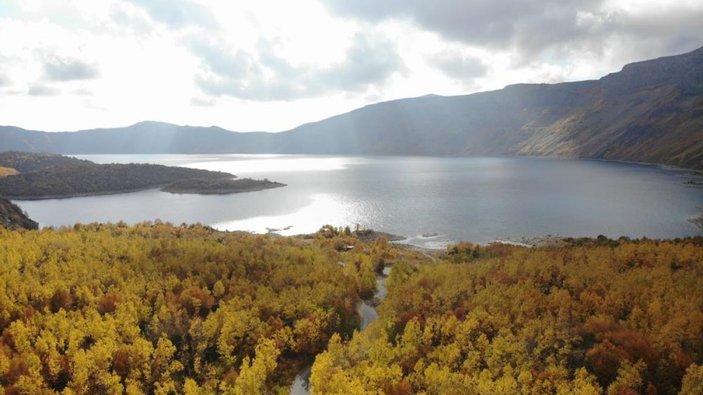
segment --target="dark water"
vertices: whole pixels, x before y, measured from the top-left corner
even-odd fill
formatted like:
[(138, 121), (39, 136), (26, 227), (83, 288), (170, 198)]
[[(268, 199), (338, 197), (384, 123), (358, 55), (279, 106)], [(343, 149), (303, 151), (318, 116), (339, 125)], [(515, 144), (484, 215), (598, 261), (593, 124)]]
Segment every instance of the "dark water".
[(651, 166), (595, 161), (530, 158), (355, 157), (230, 155), (81, 156), (97, 162), (149, 162), (227, 171), (244, 177), (267, 178), (289, 184), (286, 188), (224, 196), (176, 195), (153, 190), (118, 195), (39, 201), (17, 202), (41, 225), (69, 225), (76, 222), (117, 221), (135, 222), (158, 219), (175, 223), (198, 222), (229, 230), (239, 229), (260, 232), (291, 227), (282, 234), (309, 233), (324, 224), (362, 226), (410, 237), (410, 243), (439, 248), (448, 241), (469, 240), (482, 243), (497, 239), (517, 240), (542, 235), (591, 236), (595, 235), (666, 238), (699, 234), (700, 230), (688, 221), (703, 205), (703, 189), (685, 186), (688, 173)]

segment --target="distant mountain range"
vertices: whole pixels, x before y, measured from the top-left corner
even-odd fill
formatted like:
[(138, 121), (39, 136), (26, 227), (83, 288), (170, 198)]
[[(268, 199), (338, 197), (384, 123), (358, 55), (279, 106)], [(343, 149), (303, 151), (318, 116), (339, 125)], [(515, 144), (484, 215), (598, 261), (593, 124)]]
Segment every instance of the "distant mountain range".
[(447, 97), (432, 95), (375, 104), (280, 133), (238, 133), (215, 127), (193, 127), (154, 122), (142, 122), (123, 128), (86, 130), (75, 132), (50, 132), (30, 131), (11, 126), (0, 127), (0, 151), (10, 150), (72, 154), (149, 153), (265, 153), (465, 156), (472, 155), (522, 155), (619, 160), (655, 163), (699, 169), (703, 168), (703, 47), (690, 53), (629, 64), (620, 71), (595, 80), (554, 84), (518, 84), (494, 91)]

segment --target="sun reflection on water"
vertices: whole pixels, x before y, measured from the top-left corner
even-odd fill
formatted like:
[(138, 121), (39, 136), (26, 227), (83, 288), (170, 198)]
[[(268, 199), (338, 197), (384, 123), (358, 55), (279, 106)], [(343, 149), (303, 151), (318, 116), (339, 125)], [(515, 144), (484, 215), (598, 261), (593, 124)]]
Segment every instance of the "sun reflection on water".
[(346, 226), (354, 223), (355, 218), (353, 205), (342, 201), (329, 194), (317, 194), (312, 196), (312, 203), (295, 212), (289, 214), (276, 216), (262, 216), (218, 223), (211, 225), (216, 229), (229, 231), (234, 230), (241, 230), (259, 233), (273, 232), (283, 235), (291, 235), (313, 233), (320, 229), (323, 225), (328, 224), (335, 226)]

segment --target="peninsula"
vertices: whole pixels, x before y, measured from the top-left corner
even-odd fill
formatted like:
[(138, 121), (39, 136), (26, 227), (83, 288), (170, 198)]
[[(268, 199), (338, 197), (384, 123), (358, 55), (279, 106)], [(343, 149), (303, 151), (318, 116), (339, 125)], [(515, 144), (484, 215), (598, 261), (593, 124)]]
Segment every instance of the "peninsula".
[(15, 170), (17, 174), (0, 178), (0, 195), (17, 200), (33, 200), (111, 194), (129, 192), (160, 187), (164, 192), (177, 193), (208, 194), (224, 194), (248, 192), (285, 186), (285, 184), (274, 182), (268, 180), (238, 179), (231, 173), (151, 164), (98, 164), (88, 161), (54, 154), (40, 153), (5, 152), (0, 155), (0, 166)]

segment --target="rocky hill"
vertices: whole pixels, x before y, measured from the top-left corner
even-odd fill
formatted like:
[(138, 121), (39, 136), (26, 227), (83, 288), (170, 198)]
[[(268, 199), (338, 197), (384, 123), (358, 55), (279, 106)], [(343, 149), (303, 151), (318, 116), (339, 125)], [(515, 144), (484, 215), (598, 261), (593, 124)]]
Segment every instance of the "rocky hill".
[(7, 200), (1, 197), (0, 198), (0, 225), (9, 229), (38, 229), (38, 223), (30, 219), (18, 206)]

